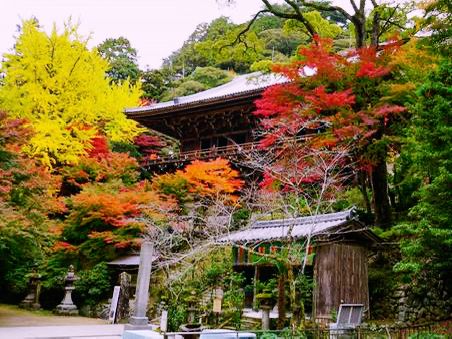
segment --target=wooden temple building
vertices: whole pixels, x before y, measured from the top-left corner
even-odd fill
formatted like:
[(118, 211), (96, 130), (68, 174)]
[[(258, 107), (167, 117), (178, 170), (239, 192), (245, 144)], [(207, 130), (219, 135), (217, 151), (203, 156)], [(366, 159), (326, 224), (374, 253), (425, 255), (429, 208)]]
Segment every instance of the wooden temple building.
[(215, 158), (219, 156), (227, 157), (236, 153), (238, 144), (243, 149), (252, 148), (257, 145), (254, 133), (258, 124), (257, 118), (251, 113), (255, 110), (254, 101), (260, 97), (264, 89), (272, 85), (285, 82), (285, 78), (274, 75), (264, 75), (257, 72), (249, 74), (236, 76), (233, 80), (223, 85), (192, 95), (176, 98), (171, 101), (154, 104), (150, 106), (126, 109), (125, 111), (128, 117), (135, 120), (145, 127), (171, 137), (178, 140), (180, 144), (180, 152), (159, 157), (149, 162), (150, 167), (160, 166), (163, 171), (170, 165), (177, 163), (181, 164), (196, 159), (204, 159)]
[[(248, 283), (276, 274), (276, 269), (272, 265), (261, 261), (262, 257), (283, 247), (289, 236), (295, 241), (304, 244), (308, 235), (312, 235), (313, 260), (307, 270), (314, 282), (311, 316), (316, 320), (327, 321), (342, 303), (355, 304), (362, 304), (369, 310), (368, 271), (368, 253), (371, 247), (380, 242), (380, 238), (358, 220), (352, 210), (342, 212), (306, 217), (255, 222), (248, 228), (231, 234), (218, 241), (234, 245), (234, 269), (244, 273)], [(258, 124), (257, 118), (251, 113), (255, 110), (254, 102), (268, 86), (286, 82), (285, 78), (257, 73), (238, 76), (228, 83), (199, 93), (148, 106), (127, 109), (126, 114), (144, 126), (178, 140), (181, 152), (159, 157), (150, 161), (146, 166), (149, 171), (162, 172), (176, 168), (192, 160), (215, 158), (220, 156), (230, 159), (238, 150), (238, 145), (242, 150), (257, 147), (257, 140), (253, 132)]]
[[(253, 279), (268, 279), (269, 275), (278, 275), (276, 268), (266, 260), (265, 256), (279, 251), (289, 239), (305, 246), (307, 237), (311, 235), (311, 242), (309, 252), (312, 256), (307, 264), (306, 275), (312, 275), (313, 283), (313, 296), (311, 314), (316, 321), (329, 321), (341, 304), (363, 304), (365, 310), (369, 311), (368, 268), (368, 253), (370, 248), (382, 240), (356, 218), (353, 208), (346, 211), (305, 217), (254, 222), (249, 228), (238, 231), (219, 240), (223, 243), (231, 243), (234, 247), (234, 267), (236, 271), (243, 273), (249, 282)], [(292, 264), (300, 267), (302, 261)]]

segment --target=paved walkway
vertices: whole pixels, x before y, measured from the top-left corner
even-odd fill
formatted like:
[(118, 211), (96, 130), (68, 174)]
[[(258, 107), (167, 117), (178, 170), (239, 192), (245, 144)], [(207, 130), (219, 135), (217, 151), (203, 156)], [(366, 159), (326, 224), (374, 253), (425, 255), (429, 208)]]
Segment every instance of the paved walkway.
[(27, 339), (38, 338), (42, 339), (47, 338), (70, 339), (75, 338), (92, 339), (96, 338), (101, 339), (120, 339), (124, 330), (124, 325), (76, 325), (74, 326), (43, 326), (21, 327), (4, 327), (0, 328), (0, 338), (5, 339)]
[(93, 339), (118, 339), (122, 336), (124, 325), (77, 325), (75, 326), (46, 326), (24, 327), (6, 327), (0, 328), (0, 338), (5, 339), (31, 339), (37, 338), (42, 339), (47, 338), (70, 339), (74, 338)]
[(117, 339), (121, 337), (124, 325), (109, 325), (105, 320), (82, 317), (74, 317), (56, 316), (47, 311), (29, 311), (23, 310), (15, 306), (0, 304), (0, 339), (7, 339), (54, 338), (64, 339), (71, 338), (95, 339), (93, 338), (106, 339)]

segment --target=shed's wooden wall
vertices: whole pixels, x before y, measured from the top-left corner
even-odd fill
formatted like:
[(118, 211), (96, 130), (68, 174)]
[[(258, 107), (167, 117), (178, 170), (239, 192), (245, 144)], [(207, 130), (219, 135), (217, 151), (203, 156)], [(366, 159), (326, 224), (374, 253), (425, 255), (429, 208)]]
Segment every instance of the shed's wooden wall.
[(355, 303), (364, 304), (367, 310), (369, 306), (368, 285), (367, 250), (365, 247), (353, 244), (336, 243), (334, 244), (326, 244), (316, 248), (316, 252), (314, 272), (314, 277), (315, 283), (313, 296), (314, 300), (314, 312), (316, 319), (321, 320), (331, 318), (332, 312), (338, 310), (340, 303)]

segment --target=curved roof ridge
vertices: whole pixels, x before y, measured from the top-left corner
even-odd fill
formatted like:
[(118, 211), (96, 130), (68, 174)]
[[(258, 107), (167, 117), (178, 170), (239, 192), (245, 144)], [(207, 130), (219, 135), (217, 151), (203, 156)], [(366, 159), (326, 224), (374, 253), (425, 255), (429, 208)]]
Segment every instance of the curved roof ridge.
[(230, 81), (224, 84), (193, 94), (176, 98), (172, 100), (155, 104), (148, 106), (130, 108), (126, 108), (124, 112), (128, 113), (151, 112), (166, 109), (176, 108), (203, 102), (208, 102), (217, 99), (232, 97), (261, 90), (273, 85), (288, 82), (288, 79), (282, 76), (273, 73), (265, 74), (261, 72), (255, 72), (236, 76)]
[(256, 228), (277, 227), (293, 225), (313, 224), (318, 223), (333, 221), (337, 221), (341, 220), (346, 221), (352, 219), (354, 215), (355, 208), (353, 207), (345, 211), (323, 214), (293, 218), (287, 218), (270, 220), (266, 220), (256, 221), (252, 224), (251, 228)]

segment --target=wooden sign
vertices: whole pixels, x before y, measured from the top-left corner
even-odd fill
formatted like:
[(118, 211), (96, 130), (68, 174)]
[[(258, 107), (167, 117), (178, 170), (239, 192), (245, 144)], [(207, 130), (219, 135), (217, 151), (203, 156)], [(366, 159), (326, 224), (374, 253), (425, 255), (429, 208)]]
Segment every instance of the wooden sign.
[(115, 323), (116, 315), (120, 291), (120, 286), (116, 286), (115, 285), (109, 313), (109, 319), (108, 319), (111, 324)]
[(216, 299), (218, 298), (214, 299), (213, 304), (213, 312), (217, 313), (221, 313), (222, 301), (221, 299)]

